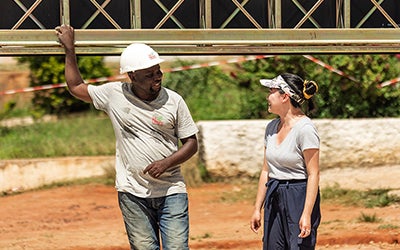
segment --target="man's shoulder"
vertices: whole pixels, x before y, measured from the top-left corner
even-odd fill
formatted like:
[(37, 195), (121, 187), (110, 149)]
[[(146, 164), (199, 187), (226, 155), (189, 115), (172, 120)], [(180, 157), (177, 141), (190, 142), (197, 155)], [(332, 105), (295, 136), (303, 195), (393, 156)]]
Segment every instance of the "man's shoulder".
[(108, 82), (103, 84), (103, 85), (107, 85), (111, 87), (119, 87), (123, 85), (127, 85), (127, 83), (122, 82), (118, 81), (114, 81), (112, 82)]
[(118, 82), (114, 81), (116, 82), (108, 82), (101, 84), (89, 84), (88, 86), (93, 89), (110, 89), (119, 88), (119, 89), (125, 84), (122, 82)]
[(163, 87), (166, 92), (170, 97), (177, 98), (181, 99), (182, 97), (180, 94), (175, 91), (165, 87)]

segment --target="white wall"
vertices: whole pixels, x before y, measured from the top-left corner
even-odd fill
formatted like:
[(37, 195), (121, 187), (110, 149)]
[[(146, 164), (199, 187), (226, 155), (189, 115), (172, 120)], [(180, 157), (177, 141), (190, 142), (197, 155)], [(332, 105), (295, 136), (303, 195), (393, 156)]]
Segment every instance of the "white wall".
[[(321, 140), (320, 165), (321, 169), (337, 167), (362, 167), (400, 164), (400, 118), (388, 118), (386, 119), (354, 119), (332, 120), (327, 119), (313, 120), (319, 132)], [(261, 170), (263, 156), (263, 141), (265, 128), (269, 120), (240, 120), (238, 121), (202, 121), (198, 123), (200, 129), (201, 149), (199, 154), (211, 175), (219, 177), (231, 177), (243, 175), (249, 175), (253, 176)]]
[[(337, 173), (342, 168), (357, 168), (365, 170), (369, 167), (390, 166), (400, 166), (400, 118), (381, 119), (325, 120), (314, 120), (321, 138), (320, 170), (331, 170)], [(264, 130), (269, 120), (237, 120), (233, 121), (205, 121), (197, 122), (200, 130), (199, 137), (200, 149), (198, 155), (212, 177), (225, 178), (239, 178), (243, 176), (257, 177), (262, 165), (263, 155), (263, 144)], [(51, 159), (5, 160), (0, 162), (0, 192), (31, 189), (55, 182), (103, 175), (114, 166), (114, 156), (104, 157), (71, 157)]]
[(0, 192), (9, 191), (13, 192), (36, 188), (48, 184), (82, 178), (101, 176), (107, 173), (108, 169), (113, 168), (114, 164), (114, 157), (66, 157), (64, 158), (50, 158), (30, 159), (8, 160), (0, 161)]

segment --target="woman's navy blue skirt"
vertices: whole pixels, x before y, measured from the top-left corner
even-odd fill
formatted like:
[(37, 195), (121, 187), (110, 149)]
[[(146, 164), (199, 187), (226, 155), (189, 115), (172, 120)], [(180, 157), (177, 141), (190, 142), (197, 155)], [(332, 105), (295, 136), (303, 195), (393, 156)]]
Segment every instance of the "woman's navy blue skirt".
[(264, 226), (263, 249), (266, 250), (311, 250), (315, 249), (317, 237), (317, 229), (320, 223), (321, 218), (320, 207), (320, 194), (318, 193), (312, 213), (311, 218), (311, 232), (309, 236), (305, 238), (299, 238), (298, 236), (300, 233), (299, 222), (304, 206), (306, 196), (307, 180), (282, 180), (270, 179), (267, 184), (267, 190), (264, 211)]

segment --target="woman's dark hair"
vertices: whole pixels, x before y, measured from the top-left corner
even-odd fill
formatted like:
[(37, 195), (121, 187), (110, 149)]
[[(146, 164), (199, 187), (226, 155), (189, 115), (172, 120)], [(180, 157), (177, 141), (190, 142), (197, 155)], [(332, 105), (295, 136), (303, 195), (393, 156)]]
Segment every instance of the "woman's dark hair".
[[(312, 97), (318, 90), (318, 86), (314, 81), (310, 81), (304, 80), (300, 77), (297, 75), (289, 73), (282, 73), (281, 76), (295, 93), (303, 100), (307, 103), (306, 112), (307, 113), (311, 113), (315, 110), (315, 106)], [(290, 100), (292, 105), (295, 107), (301, 107), (301, 103), (296, 102), (296, 101), (291, 98)]]

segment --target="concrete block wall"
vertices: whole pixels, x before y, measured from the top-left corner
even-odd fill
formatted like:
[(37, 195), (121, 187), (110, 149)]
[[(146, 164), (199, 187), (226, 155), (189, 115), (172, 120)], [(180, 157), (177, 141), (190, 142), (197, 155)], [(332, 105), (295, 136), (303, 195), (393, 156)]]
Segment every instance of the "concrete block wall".
[(56, 182), (60, 182), (83, 178), (101, 176), (107, 173), (108, 170), (114, 166), (114, 157), (104, 156), (100, 157), (74, 157), (52, 158), (29, 159), (7, 160), (0, 161), (0, 192), (14, 192), (36, 188), (42, 186)]
[[(341, 120), (321, 119), (313, 120), (319, 132), (321, 140), (320, 164), (321, 170), (336, 167), (369, 167), (395, 164), (400, 164), (400, 118), (386, 118), (384, 119), (345, 119)], [(244, 175), (256, 176), (262, 167), (263, 155), (263, 141), (265, 128), (269, 120), (240, 120), (238, 121), (202, 121), (198, 123), (200, 130), (200, 157), (210, 174), (217, 177), (234, 177)]]
[[(400, 118), (388, 118), (384, 119), (356, 119), (336, 120), (320, 119), (314, 120), (321, 138), (320, 166), (322, 170), (346, 168), (355, 168), (366, 169), (370, 167), (400, 165)], [(198, 157), (211, 176), (221, 179), (228, 178), (257, 177), (262, 165), (263, 157), (263, 140), (265, 128), (269, 120), (235, 120), (231, 121), (198, 121), (199, 130), (199, 148)], [(102, 156), (100, 157), (79, 157), (53, 158), (6, 160), (0, 161), (0, 192), (24, 190), (35, 188), (58, 181), (63, 181), (104, 175), (108, 169), (113, 169), (114, 163), (114, 156)]]

